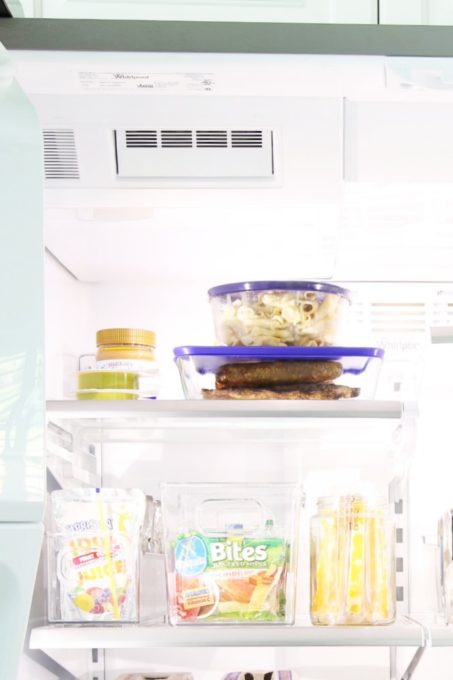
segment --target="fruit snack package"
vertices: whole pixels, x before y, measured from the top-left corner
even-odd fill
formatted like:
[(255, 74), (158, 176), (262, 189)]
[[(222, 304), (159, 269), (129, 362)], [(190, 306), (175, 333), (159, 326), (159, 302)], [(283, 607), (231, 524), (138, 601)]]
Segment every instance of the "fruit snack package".
[(293, 623), (296, 574), (298, 522), (302, 501), (302, 492), (299, 485), (287, 484), (163, 484), (162, 498), (170, 624), (210, 624), (259, 623), (284, 624)]
[(64, 622), (137, 622), (139, 618), (139, 576), (141, 544), (141, 535), (145, 511), (145, 494), (138, 489), (92, 488), (69, 489), (51, 493), (51, 512), (52, 530), (48, 536), (48, 566), (49, 620)]

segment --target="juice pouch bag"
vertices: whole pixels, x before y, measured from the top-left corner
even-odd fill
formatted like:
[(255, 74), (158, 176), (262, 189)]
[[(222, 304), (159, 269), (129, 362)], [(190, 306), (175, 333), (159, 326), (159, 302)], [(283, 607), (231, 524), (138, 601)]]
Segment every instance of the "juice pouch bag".
[(297, 485), (278, 484), (264, 485), (188, 485), (166, 484), (163, 488), (163, 513), (166, 549), (170, 623), (186, 623), (291, 623), (294, 619), (294, 590), (297, 546), (297, 524), (301, 501), (301, 491)]
[(67, 491), (56, 491), (51, 494), (51, 507), (54, 532), (49, 537), (49, 620), (71, 622), (136, 622), (139, 618), (139, 562), (141, 533), (145, 510), (145, 495), (138, 489), (123, 489), (103, 488), (99, 489), (74, 489)]

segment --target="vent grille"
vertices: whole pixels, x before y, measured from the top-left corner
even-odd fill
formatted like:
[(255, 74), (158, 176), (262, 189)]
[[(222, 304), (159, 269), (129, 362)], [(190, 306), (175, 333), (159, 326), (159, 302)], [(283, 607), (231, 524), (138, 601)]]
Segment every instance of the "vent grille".
[(79, 171), (74, 131), (69, 129), (61, 129), (57, 130), (43, 130), (44, 156), (44, 164), (45, 178), (49, 180), (60, 179), (79, 179)]
[(232, 131), (231, 135), (233, 148), (262, 148), (263, 142), (263, 136), (262, 131)]
[(197, 147), (202, 148), (226, 148), (228, 145), (227, 131), (214, 131), (196, 131), (196, 143)]
[(162, 148), (191, 148), (193, 145), (192, 135), (192, 131), (188, 130), (161, 130), (161, 144)]
[(126, 131), (126, 146), (129, 148), (157, 148), (157, 131), (153, 130), (135, 130), (133, 131)]
[(113, 137), (115, 147), (117, 176), (124, 178), (178, 178), (182, 180), (192, 178), (242, 179), (249, 178), (271, 178), (274, 174), (273, 131), (267, 129), (257, 130), (239, 130), (223, 129), (223, 124), (213, 122), (203, 125), (178, 129), (168, 122), (166, 130), (155, 127), (151, 129), (115, 129)]
[(138, 148), (238, 148), (263, 149), (263, 130), (245, 130), (239, 131), (217, 130), (125, 130), (126, 148)]

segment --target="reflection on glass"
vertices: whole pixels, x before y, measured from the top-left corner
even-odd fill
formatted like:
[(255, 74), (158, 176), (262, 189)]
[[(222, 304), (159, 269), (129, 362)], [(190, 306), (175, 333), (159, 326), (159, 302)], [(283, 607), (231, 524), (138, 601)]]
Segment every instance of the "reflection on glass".
[(27, 501), (38, 501), (42, 499), (43, 489), (43, 418), (39, 390), (42, 373), (42, 356), (33, 351), (12, 353), (0, 359), (0, 500)]

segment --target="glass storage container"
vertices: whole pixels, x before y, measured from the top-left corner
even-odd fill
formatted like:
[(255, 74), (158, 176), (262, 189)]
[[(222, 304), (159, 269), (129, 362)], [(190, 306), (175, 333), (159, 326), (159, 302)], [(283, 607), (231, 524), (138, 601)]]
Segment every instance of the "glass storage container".
[(174, 358), (178, 368), (185, 397), (190, 399), (268, 399), (317, 400), (348, 399), (354, 398), (374, 399), (384, 355), (384, 349), (369, 347), (240, 347), (183, 346), (174, 348)]
[(117, 369), (125, 371), (146, 371), (153, 367), (155, 346), (155, 333), (150, 330), (126, 328), (112, 328), (97, 331), (96, 336), (97, 351), (96, 356), (96, 366), (100, 369)]
[[(159, 374), (155, 354), (156, 337), (154, 332), (150, 330), (131, 328), (112, 328), (97, 331), (96, 336), (97, 351), (96, 356), (96, 371), (108, 371), (114, 374), (128, 374), (136, 373), (138, 382), (135, 393), (129, 388), (122, 390), (123, 396), (115, 397), (128, 399), (141, 398), (156, 398), (159, 391)], [(90, 398), (105, 398), (100, 391), (98, 395)]]
[(328, 283), (308, 281), (256, 281), (227, 284), (214, 287), (208, 291), (218, 343), (230, 346), (315, 346), (332, 345), (337, 342), (344, 315), (349, 305), (349, 291), (339, 286)]
[(378, 504), (359, 495), (336, 497), (323, 497), (318, 500), (318, 511), (311, 521), (311, 550), (310, 561), (311, 591), (310, 612), (312, 623), (316, 625), (371, 625), (388, 624), (394, 621), (396, 612), (395, 563), (394, 551), (395, 537), (394, 523), (388, 505)]
[(294, 484), (162, 484), (162, 499), (169, 601), (169, 619), (172, 624), (209, 623), (236, 624), (254, 624), (261, 623), (278, 624), (293, 623), (299, 513), (302, 502), (301, 486)]

